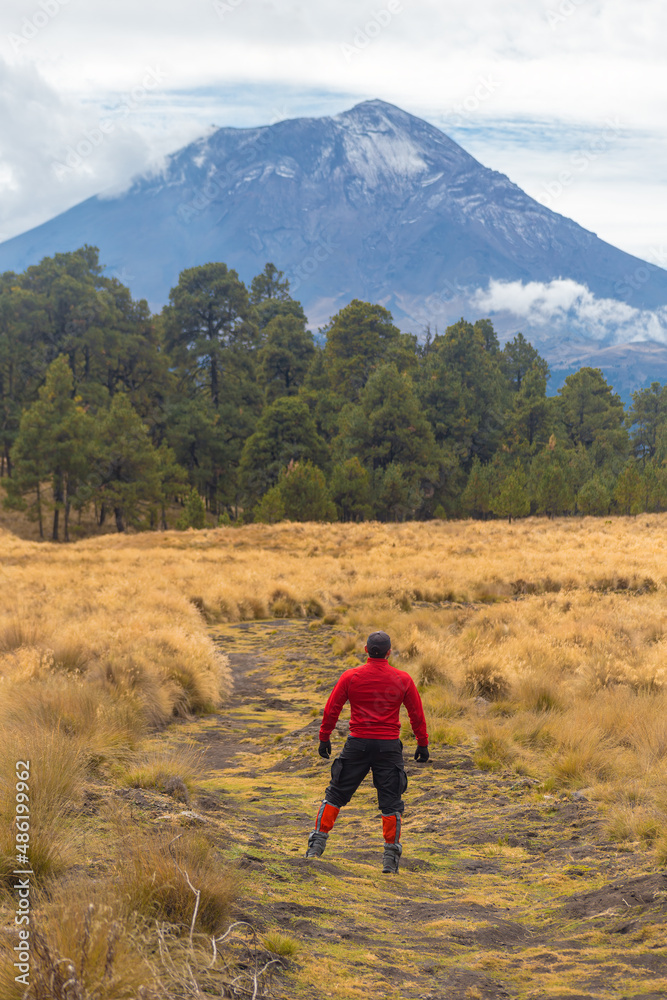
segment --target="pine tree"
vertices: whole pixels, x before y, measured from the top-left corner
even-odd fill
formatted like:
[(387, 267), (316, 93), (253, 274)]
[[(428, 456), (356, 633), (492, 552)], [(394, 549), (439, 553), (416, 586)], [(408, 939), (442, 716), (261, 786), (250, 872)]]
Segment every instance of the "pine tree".
[(619, 512), (626, 515), (635, 515), (642, 511), (643, 505), (643, 493), (641, 476), (635, 461), (627, 463), (618, 478), (613, 494), (613, 498)]
[(475, 456), (465, 488), (461, 496), (461, 505), (464, 512), (478, 518), (483, 518), (490, 512), (490, 481), (487, 467), (481, 465), (479, 458)]
[(95, 463), (99, 485), (95, 493), (104, 513), (108, 510), (113, 511), (118, 532), (123, 532), (128, 523), (135, 527), (141, 525), (144, 517), (161, 502), (163, 496), (160, 455), (152, 445), (146, 428), (125, 394), (117, 393), (113, 398), (108, 409), (98, 415), (95, 445), (96, 458)]
[(39, 390), (38, 400), (24, 412), (12, 453), (15, 474), (9, 484), (8, 503), (21, 506), (24, 495), (34, 493), (35, 497), (32, 509), (42, 531), (43, 496), (41, 486), (45, 479), (50, 478), (53, 516), (52, 538), (59, 541), (60, 517), (62, 513), (65, 542), (69, 540), (69, 519), (72, 505), (83, 506), (91, 493), (86, 481), (88, 476), (91, 435), (91, 421), (78, 400), (73, 398), (73, 375), (66, 358), (62, 355), (49, 366), (44, 386)]
[(255, 509), (254, 520), (260, 523), (272, 524), (284, 519), (285, 515), (285, 505), (282, 496), (281, 486), (277, 484), (266, 492), (257, 505)]
[(281, 471), (292, 462), (310, 461), (319, 467), (327, 463), (328, 450), (325, 442), (318, 433), (306, 401), (301, 396), (281, 396), (265, 408), (254, 432), (246, 441), (241, 458), (239, 470), (246, 497), (251, 504), (277, 482)]
[(579, 512), (584, 515), (597, 516), (608, 514), (611, 501), (610, 493), (601, 478), (597, 474), (582, 485), (577, 494), (576, 505)]
[(338, 511), (339, 520), (346, 521), (364, 520), (371, 517), (372, 512), (371, 501), (371, 486), (369, 473), (363, 466), (356, 455), (336, 465), (332, 472), (330, 483), (330, 492)]
[(329, 495), (324, 474), (309, 461), (292, 463), (282, 472), (279, 481), (280, 496), (284, 505), (284, 515), (287, 519), (300, 522), (309, 521), (336, 521), (336, 508)]
[(187, 497), (183, 511), (176, 523), (177, 530), (186, 530), (190, 528), (201, 529), (205, 527), (206, 519), (206, 511), (204, 501), (196, 489), (192, 487)]
[(392, 506), (413, 510), (421, 508), (420, 489), (429, 485), (431, 494), (439, 479), (439, 452), (435, 444), (431, 428), (418, 402), (410, 376), (400, 372), (394, 364), (385, 364), (374, 371), (360, 394), (358, 405), (348, 406), (341, 415), (341, 433), (335, 445), (340, 453), (352, 457), (356, 456), (374, 478), (373, 494), (386, 516), (392, 505), (378, 499), (388, 487), (378, 485), (383, 479), (378, 474), (393, 468), (390, 479), (405, 481), (405, 498)]
[(530, 510), (530, 502), (526, 484), (526, 477), (520, 462), (518, 460), (514, 467), (505, 477), (499, 491), (491, 500), (491, 508), (495, 514), (501, 517), (507, 517), (510, 524), (512, 519), (526, 516)]

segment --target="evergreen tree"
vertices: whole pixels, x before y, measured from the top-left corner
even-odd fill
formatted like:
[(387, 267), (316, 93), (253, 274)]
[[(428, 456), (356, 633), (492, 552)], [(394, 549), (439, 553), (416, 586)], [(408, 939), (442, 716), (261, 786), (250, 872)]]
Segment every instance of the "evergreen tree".
[(258, 353), (260, 378), (265, 390), (265, 400), (269, 403), (281, 395), (295, 395), (303, 384), (315, 352), (312, 334), (306, 330), (303, 322), (293, 316), (277, 315), (269, 322), (264, 331), (264, 342)]
[(495, 514), (501, 517), (507, 517), (510, 524), (512, 519), (526, 516), (530, 510), (530, 503), (526, 481), (526, 476), (519, 460), (505, 477), (499, 491), (491, 500), (491, 508)]
[(282, 493), (280, 484), (276, 484), (266, 492), (257, 505), (255, 509), (254, 520), (260, 523), (272, 524), (283, 520), (285, 516), (285, 505), (282, 497)]
[(155, 507), (150, 509), (150, 515), (151, 527), (157, 527), (158, 517), (160, 525), (163, 530), (168, 530), (167, 517), (167, 507), (170, 501), (183, 493), (187, 484), (187, 475), (184, 469), (177, 463), (175, 453), (164, 441), (156, 450), (156, 457), (158, 473), (158, 478), (160, 486), (158, 503)]
[(495, 333), (491, 336), (492, 326), (488, 320), (480, 321), (473, 325), (463, 319), (446, 329), (444, 336), (436, 336), (422, 364), (417, 378), (419, 395), (438, 444), (448, 444), (467, 469), (476, 454), (483, 463), (490, 460), (503, 434), (507, 418), (509, 385), (502, 371)]
[(580, 444), (589, 450), (597, 468), (605, 467), (615, 473), (621, 468), (626, 459), (629, 447), (629, 437), (624, 425), (624, 412), (620, 397), (613, 392), (599, 369), (585, 367), (566, 377), (564, 386), (559, 389), (560, 399), (558, 410), (568, 441), (574, 446)]
[(251, 503), (261, 496), (278, 481), (281, 470), (291, 462), (310, 460), (318, 466), (327, 464), (328, 456), (326, 444), (317, 431), (307, 403), (298, 396), (282, 396), (265, 408), (254, 432), (246, 441), (241, 458), (240, 473), (246, 495)]
[(464, 512), (477, 518), (484, 518), (491, 511), (491, 493), (489, 472), (488, 467), (482, 466), (478, 456), (475, 456), (465, 488), (461, 497), (461, 505)]
[(174, 359), (181, 362), (189, 375), (193, 386), (205, 388), (216, 410), (221, 406), (223, 395), (239, 388), (239, 384), (252, 378), (253, 374), (249, 359), (258, 342), (257, 331), (251, 320), (252, 313), (247, 290), (234, 270), (229, 270), (224, 263), (214, 263), (181, 271), (177, 286), (171, 290), (169, 298), (170, 304), (164, 311), (165, 331), (168, 349), (172, 352)]
[(147, 430), (125, 394), (118, 393), (113, 397), (109, 409), (99, 415), (95, 442), (96, 458), (95, 465), (97, 470), (99, 485), (96, 491), (96, 498), (101, 506), (100, 523), (104, 521), (107, 511), (113, 511), (117, 530), (123, 532), (127, 525), (140, 526), (144, 521), (144, 517), (159, 505), (163, 497), (160, 456), (152, 444)]
[(330, 488), (331, 495), (338, 512), (338, 518), (342, 521), (366, 520), (372, 516), (371, 495), (371, 485), (369, 473), (364, 467), (357, 456), (353, 457), (335, 465), (331, 475)]
[[(162, 312), (166, 345), (171, 354), (178, 376), (174, 406), (187, 414), (196, 415), (192, 408), (182, 407), (182, 399), (203, 396), (204, 409), (210, 408), (212, 414), (205, 419), (214, 422), (219, 429), (220, 441), (200, 437), (199, 467), (207, 469), (209, 479), (200, 486), (213, 513), (217, 513), (219, 502), (230, 503), (229, 483), (234, 479), (233, 471), (238, 465), (244, 442), (253, 431), (261, 404), (261, 391), (257, 381), (256, 358), (259, 339), (247, 290), (235, 272), (222, 263), (213, 263), (185, 270), (180, 274), (178, 284), (170, 293), (170, 305)], [(170, 439), (181, 461), (181, 455), (175, 442)], [(196, 412), (197, 418), (203, 413), (200, 407)], [(202, 452), (205, 446), (209, 449), (208, 455)]]
[(373, 504), (379, 520), (396, 522), (405, 520), (410, 517), (414, 517), (423, 502), (423, 494), (417, 482), (399, 462), (394, 461), (385, 467), (380, 467), (376, 469), (373, 479)]
[(397, 464), (410, 487), (417, 487), (423, 482), (433, 484), (438, 483), (438, 453), (430, 426), (419, 405), (410, 377), (400, 373), (394, 364), (387, 364), (380, 367), (372, 374), (360, 395), (358, 405), (346, 407), (341, 416), (341, 433), (336, 445), (342, 454), (352, 457), (356, 455), (364, 466), (373, 473)]
[(667, 510), (667, 468), (653, 460), (646, 462), (641, 474), (642, 486), (642, 506), (644, 511), (655, 513)]
[(643, 501), (642, 479), (637, 464), (633, 461), (629, 461), (619, 476), (613, 494), (614, 501), (619, 512), (626, 515), (635, 515), (642, 511)]
[(567, 453), (557, 446), (553, 436), (546, 448), (536, 456), (531, 465), (532, 494), (534, 499), (536, 512), (545, 514), (550, 518), (570, 512), (574, 506), (574, 499), (572, 485), (568, 474)]
[(273, 263), (267, 263), (263, 271), (252, 279), (250, 291), (250, 301), (254, 308), (253, 315), (259, 330), (264, 331), (270, 322), (277, 317), (292, 318), (305, 330), (306, 318), (300, 303), (292, 298), (289, 291), (291, 283), (284, 276), (284, 272), (277, 269)]
[(311, 521), (336, 521), (336, 508), (329, 495), (324, 474), (308, 461), (291, 463), (281, 473), (278, 485), (284, 508), (284, 514), (287, 519), (300, 522)]
[(657, 382), (652, 382), (649, 388), (644, 388), (632, 393), (632, 405), (626, 417), (626, 425), (632, 429), (631, 440), (634, 454), (643, 464), (655, 457), (659, 446), (660, 434), (667, 426), (667, 387)]
[(576, 496), (576, 505), (579, 512), (584, 515), (595, 516), (601, 516), (609, 513), (611, 498), (609, 492), (600, 476), (596, 474), (582, 485)]
[(501, 353), (501, 365), (510, 387), (513, 392), (517, 393), (521, 391), (525, 377), (531, 370), (546, 383), (549, 377), (549, 368), (547, 362), (541, 357), (536, 349), (527, 341), (522, 333), (518, 333), (513, 340), (507, 342)]
[(32, 509), (40, 525), (40, 535), (43, 531), (42, 519), (43, 503), (41, 483), (50, 477), (51, 485), (53, 518), (52, 539), (59, 541), (60, 517), (62, 512), (65, 541), (69, 541), (69, 518), (72, 504), (77, 502), (77, 492), (83, 485), (87, 474), (91, 433), (91, 421), (78, 400), (73, 398), (74, 380), (67, 359), (62, 355), (49, 366), (44, 386), (39, 390), (38, 399), (24, 412), (12, 453), (14, 476), (8, 483), (8, 501), (10, 505), (22, 507), (24, 495), (34, 493), (35, 499)]
[(357, 401), (361, 392), (375, 369), (381, 364), (393, 362), (400, 371), (416, 367), (416, 338), (403, 334), (393, 325), (391, 313), (383, 307), (355, 299), (334, 316), (326, 332), (327, 338), (324, 350), (324, 367), (330, 391), (342, 401)]
[(547, 375), (544, 366), (536, 362), (522, 374), (521, 378), (515, 373), (519, 386), (512, 399), (512, 409), (508, 419), (507, 434), (516, 450), (523, 454), (533, 454), (546, 444), (553, 430), (554, 420), (553, 408), (550, 400), (546, 396)]
[(185, 503), (183, 512), (177, 521), (176, 526), (177, 530), (186, 530), (190, 528), (201, 529), (205, 527), (206, 519), (206, 511), (204, 501), (195, 488), (191, 487)]

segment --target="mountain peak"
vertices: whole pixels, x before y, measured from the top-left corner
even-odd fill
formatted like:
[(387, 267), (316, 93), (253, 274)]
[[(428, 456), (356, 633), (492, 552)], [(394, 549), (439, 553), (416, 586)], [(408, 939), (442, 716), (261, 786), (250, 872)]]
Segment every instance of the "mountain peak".
[[(553, 318), (538, 304), (529, 316), (525, 311), (526, 289), (566, 283), (603, 302), (621, 301), (639, 310), (667, 306), (667, 274), (609, 246), (581, 227), (537, 203), (504, 176), (484, 166), (433, 125), (385, 101), (374, 98), (332, 117), (290, 119), (255, 129), (221, 128), (173, 154), (160, 175), (146, 175), (121, 194), (90, 199), (47, 223), (0, 246), (0, 269), (19, 270), (54, 252), (72, 250), (86, 243), (98, 246), (108, 270), (126, 276), (133, 292), (160, 308), (182, 269), (214, 260), (226, 261), (247, 282), (270, 260), (290, 278), (293, 294), (301, 300), (312, 324), (325, 323), (335, 311), (355, 297), (386, 304), (402, 327), (419, 333), (427, 323), (441, 328), (464, 314), (490, 314), (481, 293), (500, 287), (496, 317), (507, 331), (522, 329), (531, 336), (549, 332)], [(629, 281), (640, 267), (647, 280)]]

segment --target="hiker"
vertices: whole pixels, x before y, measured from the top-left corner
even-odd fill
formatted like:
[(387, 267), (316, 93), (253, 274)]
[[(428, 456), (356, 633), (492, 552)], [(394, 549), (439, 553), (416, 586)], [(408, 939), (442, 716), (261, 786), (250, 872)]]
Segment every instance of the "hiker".
[(399, 715), (400, 705), (405, 704), (418, 745), (414, 755), (416, 761), (423, 763), (429, 760), (428, 737), (421, 699), (413, 680), (407, 672), (393, 668), (387, 659), (391, 651), (391, 639), (384, 631), (377, 631), (369, 636), (365, 647), (368, 657), (367, 663), (345, 671), (336, 684), (325, 706), (319, 734), (319, 755), (327, 760), (331, 755), (330, 737), (345, 702), (349, 700), (351, 709), (350, 732), (342, 751), (331, 764), (331, 782), (328, 786), (313, 829), (308, 838), (307, 858), (320, 857), (324, 851), (327, 839), (341, 807), (347, 804), (371, 769), (381, 811), (384, 838), (383, 873), (397, 873), (402, 849), (400, 842), (401, 818), (404, 808), (402, 797), (408, 783), (403, 760)]

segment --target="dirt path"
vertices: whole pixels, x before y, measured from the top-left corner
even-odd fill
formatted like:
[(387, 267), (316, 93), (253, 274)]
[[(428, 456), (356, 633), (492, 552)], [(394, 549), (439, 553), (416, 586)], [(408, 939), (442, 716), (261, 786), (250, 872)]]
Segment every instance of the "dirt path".
[[(604, 838), (596, 807), (579, 797), (545, 795), (533, 781), (509, 772), (492, 774), (475, 767), (472, 747), (432, 747), (432, 763), (419, 767), (405, 751), (409, 782), (403, 831), (404, 854), (399, 877), (381, 875), (382, 835), (374, 791), (369, 781), (341, 813), (321, 861), (304, 860), (306, 840), (328, 779), (329, 766), (317, 756), (317, 734), (323, 702), (345, 663), (331, 653), (332, 628), (316, 623), (279, 621), (244, 623), (214, 630), (213, 635), (231, 660), (237, 686), (223, 713), (179, 726), (173, 739), (198, 741), (208, 769), (198, 806), (208, 823), (217, 824), (244, 877), (238, 914), (264, 931), (279, 929), (297, 943), (298, 952), (273, 992), (274, 997), (407, 1000), (478, 1000), (482, 998), (659, 998), (667, 995), (667, 878), (640, 849), (622, 853)], [(334, 753), (341, 748), (345, 735), (333, 733)]]

